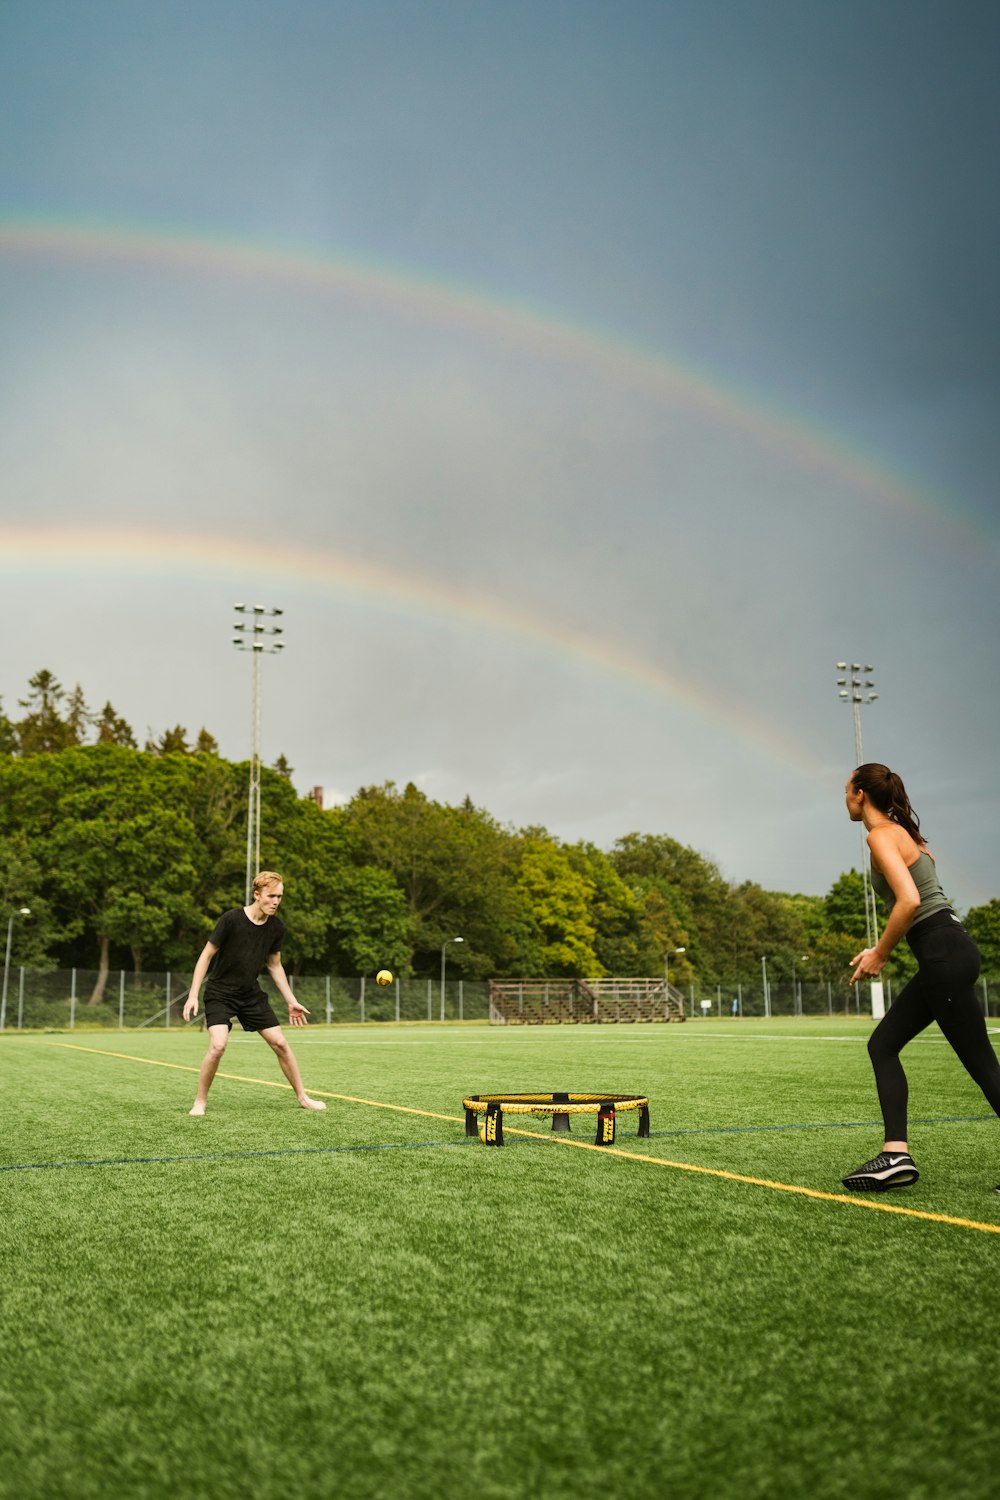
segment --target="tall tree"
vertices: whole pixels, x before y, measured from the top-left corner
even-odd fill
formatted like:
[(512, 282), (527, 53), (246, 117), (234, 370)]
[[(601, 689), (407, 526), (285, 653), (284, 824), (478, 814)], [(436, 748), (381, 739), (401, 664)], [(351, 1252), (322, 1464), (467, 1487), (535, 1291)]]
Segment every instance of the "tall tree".
[(983, 961), (983, 971), (989, 978), (1000, 979), (1000, 900), (995, 899), (983, 905), (970, 909), (965, 918), (964, 925), (980, 949)]
[(853, 868), (835, 880), (824, 900), (827, 927), (829, 931), (844, 934), (862, 941), (866, 938), (866, 913), (864, 877)]
[(676, 914), (688, 937), (684, 962), (702, 979), (714, 979), (720, 955), (730, 934), (729, 921), (731, 910), (730, 889), (715, 865), (696, 851), (665, 835), (643, 835), (632, 833), (617, 841), (610, 857), (618, 873), (630, 883), (655, 883), (667, 904)]
[[(26, 964), (42, 964), (50, 959), (51, 951), (62, 934), (45, 894), (46, 885), (43, 867), (32, 850), (27, 833), (21, 829), (8, 833), (0, 833), (0, 919), (5, 933), (10, 914), (26, 906), (29, 910), (29, 919), (22, 921), (15, 918), (17, 937), (16, 962)], [(0, 772), (0, 798), (5, 790), (3, 776)]]
[(575, 866), (568, 852), (543, 830), (528, 829), (521, 835), (516, 884), (531, 917), (534, 940), (531, 944), (532, 974), (538, 976), (601, 977), (606, 971), (596, 952), (597, 931), (592, 910), (596, 887), (589, 875)]
[(0, 755), (10, 755), (15, 753), (18, 747), (18, 738), (15, 725), (0, 708)]
[(110, 701), (106, 701), (105, 705), (95, 717), (96, 732), (96, 743), (101, 744), (109, 744), (133, 748), (137, 748), (137, 743), (133, 732), (126, 720), (118, 715)]
[(6, 777), (11, 806), (21, 825), (32, 828), (33, 854), (47, 873), (46, 891), (66, 935), (89, 934), (99, 975), (91, 999), (94, 1004), (102, 999), (113, 944), (131, 949), (135, 966), (142, 966), (144, 949), (155, 946), (161, 951), (172, 924), (192, 921), (194, 831), (178, 804), (170, 783), (169, 766), (143, 754), (114, 746), (76, 747), (56, 756), (37, 756), (12, 762), (16, 775)]
[(20, 753), (24, 755), (54, 753), (64, 749), (71, 743), (70, 732), (61, 712), (65, 691), (52, 672), (43, 668), (30, 679), (28, 696), (18, 704), (28, 711), (16, 726)]
[(468, 803), (456, 808), (436, 803), (410, 783), (402, 792), (392, 783), (362, 789), (340, 812), (354, 840), (357, 863), (389, 871), (404, 896), (411, 921), (413, 970), (434, 973), (443, 943), (460, 934), (464, 943), (455, 949), (451, 960), (459, 971), (473, 978), (503, 970), (516, 952), (525, 927), (509, 872), (509, 838), (490, 816)]
[(189, 753), (186, 728), (178, 724), (164, 731), (158, 740), (148, 739), (145, 748), (148, 753), (164, 756), (174, 754), (181, 754), (185, 755)]
[(658, 975), (662, 961), (662, 951), (656, 952), (652, 931), (647, 923), (647, 908), (642, 896), (623, 879), (608, 855), (589, 842), (567, 846), (566, 852), (571, 863), (590, 883), (593, 889), (590, 910), (595, 932), (593, 948), (602, 972), (621, 976)]
[(653, 878), (633, 877), (630, 886), (642, 904), (645, 948), (637, 973), (649, 977), (667, 972), (666, 965), (669, 958), (669, 972), (678, 984), (689, 982), (695, 976), (691, 956), (691, 937), (676, 893), (665, 882), (661, 885)]
[(90, 728), (94, 721), (95, 716), (87, 707), (81, 685), (77, 684), (70, 693), (67, 705), (65, 721), (65, 743), (66, 747), (84, 744)]

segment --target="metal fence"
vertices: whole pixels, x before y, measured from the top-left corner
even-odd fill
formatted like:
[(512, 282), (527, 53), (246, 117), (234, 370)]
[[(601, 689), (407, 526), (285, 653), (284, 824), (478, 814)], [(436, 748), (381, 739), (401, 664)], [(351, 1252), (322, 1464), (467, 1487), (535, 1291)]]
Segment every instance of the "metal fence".
[[(96, 999), (98, 971), (77, 969), (42, 972), (12, 966), (5, 977), (4, 998), (0, 1002), (0, 1030), (104, 1028), (121, 1030), (179, 1026), (189, 984), (188, 975), (111, 971), (101, 996)], [(289, 977), (294, 994), (309, 1011), (311, 1022), (323, 1024), (409, 1021), (485, 1021), (489, 1017), (487, 984), (458, 979), (445, 982), (423, 978), (395, 979), (389, 987), (379, 987), (371, 977), (317, 976)], [(262, 984), (283, 1017), (285, 1008), (265, 977)]]
[[(13, 966), (3, 974), (3, 995), (0, 1001), (0, 1031), (85, 1028), (136, 1029), (182, 1025), (181, 1011), (188, 992), (188, 975), (111, 971), (101, 996), (95, 1003), (97, 971), (76, 969), (41, 972)], [(491, 1021), (487, 983), (457, 979), (445, 982), (428, 978), (395, 979), (389, 987), (379, 987), (372, 977), (291, 976), (293, 992), (310, 1013), (312, 1023), (327, 1024), (396, 1022)], [(705, 1020), (810, 1016), (871, 1016), (867, 987), (821, 982), (769, 982), (766, 988), (758, 978), (757, 983), (686, 987), (686, 1017)], [(992, 977), (981, 978), (977, 986), (986, 1018), (993, 1016)], [(885, 1006), (892, 1004), (892, 983), (885, 981)]]
[[(851, 987), (844, 982), (768, 981), (766, 985), (759, 979), (753, 983), (724, 986), (688, 986), (686, 1012), (688, 1018), (766, 1018), (775, 1017), (872, 1015), (868, 984), (861, 984)], [(992, 1015), (991, 987), (997, 982), (988, 976), (978, 981), (977, 988), (985, 1018)], [(886, 977), (883, 981), (884, 1003), (887, 1009), (893, 1002), (893, 982)], [(897, 993), (902, 987), (901, 983), (896, 985)]]

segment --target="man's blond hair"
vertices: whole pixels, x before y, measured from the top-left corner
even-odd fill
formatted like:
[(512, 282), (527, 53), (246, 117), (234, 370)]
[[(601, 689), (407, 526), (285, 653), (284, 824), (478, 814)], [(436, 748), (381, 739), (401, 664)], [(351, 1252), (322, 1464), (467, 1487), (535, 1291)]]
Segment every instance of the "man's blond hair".
[(255, 897), (263, 890), (271, 885), (284, 884), (282, 875), (277, 872), (264, 870), (258, 873), (253, 880), (252, 893)]

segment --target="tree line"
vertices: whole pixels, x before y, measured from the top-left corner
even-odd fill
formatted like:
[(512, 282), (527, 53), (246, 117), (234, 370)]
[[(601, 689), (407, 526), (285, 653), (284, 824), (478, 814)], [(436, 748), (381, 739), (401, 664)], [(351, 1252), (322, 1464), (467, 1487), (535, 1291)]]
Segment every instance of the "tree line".
[[(347, 804), (326, 810), (296, 792), (284, 757), (262, 773), (262, 865), (282, 871), (287, 885), (283, 955), (291, 972), (357, 975), (387, 966), (405, 976), (437, 974), (442, 945), (462, 936), (448, 951), (449, 973), (466, 978), (657, 975), (668, 952), (673, 982), (731, 987), (756, 980), (765, 954), (771, 979), (846, 983), (849, 959), (864, 943), (863, 877), (854, 869), (839, 876), (825, 897), (767, 891), (754, 882), (729, 883), (710, 859), (664, 834), (627, 833), (607, 851), (585, 841), (566, 843), (542, 827), (511, 828), (468, 799), (456, 806), (432, 800), (412, 784), (362, 787)], [(242, 904), (244, 893), (248, 765), (224, 760), (206, 729), (193, 738), (179, 725), (139, 747), (134, 733), (109, 703), (95, 715), (77, 688), (67, 693), (49, 672), (32, 677), (20, 718), (0, 714), (0, 916), (27, 905), (32, 918), (18, 924), (18, 961), (35, 967), (132, 968), (137, 972), (189, 969), (221, 910)], [(994, 901), (965, 915), (992, 975), (1000, 971), (1000, 902)], [(896, 982), (913, 971), (908, 949), (901, 945), (886, 972)]]

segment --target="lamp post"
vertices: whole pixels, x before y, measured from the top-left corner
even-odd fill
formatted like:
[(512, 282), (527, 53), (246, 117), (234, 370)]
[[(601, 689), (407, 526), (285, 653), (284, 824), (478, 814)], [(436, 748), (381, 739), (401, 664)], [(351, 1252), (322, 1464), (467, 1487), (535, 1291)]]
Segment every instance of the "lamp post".
[(440, 1020), (444, 1022), (445, 1016), (445, 986), (446, 964), (446, 950), (449, 943), (460, 943), (464, 942), (464, 938), (460, 936), (445, 941), (442, 945), (441, 952), (441, 970), (440, 1015)]
[(27, 905), (11, 910), (8, 923), (2, 990), (0, 994), (0, 1032), (5, 1028), (9, 970), (12, 944), (12, 937), (14, 918), (17, 915), (24, 917), (30, 916), (31, 912)]
[(684, 947), (678, 947), (666, 950), (664, 958), (665, 1009), (665, 1017), (667, 1016), (669, 1003), (669, 960), (670, 956), (684, 954), (686, 950)]
[(260, 793), (261, 773), (260, 750), (260, 659), (263, 654), (276, 654), (284, 649), (284, 643), (272, 638), (284, 634), (281, 627), (264, 625), (264, 619), (283, 615), (283, 609), (237, 603), (233, 609), (244, 618), (234, 623), (232, 644), (239, 650), (251, 652), (252, 658), (251, 724), (251, 751), (249, 776), (245, 903), (250, 903), (254, 875), (259, 868), (260, 854)]
[[(794, 958), (791, 965), (792, 969), (793, 991), (793, 1015), (802, 1015), (801, 1000), (801, 985), (797, 982), (796, 967)], [(800, 957), (800, 962), (804, 963), (808, 961), (808, 956), (804, 955)]]
[[(856, 663), (837, 662), (837, 669), (840, 674), (837, 679), (840, 701), (851, 703), (854, 732), (855, 766), (864, 764), (861, 716), (862, 707), (877, 700), (879, 695), (873, 691), (875, 684), (870, 674), (875, 670), (870, 664), (863, 667)], [(866, 946), (870, 948), (878, 941), (878, 928), (874, 894), (871, 888), (869, 855), (864, 826), (860, 828), (862, 877), (864, 886), (866, 931)]]
[(767, 961), (766, 956), (762, 956), (761, 962), (762, 966), (764, 1009), (765, 1018), (770, 1018), (770, 995), (767, 974)]

